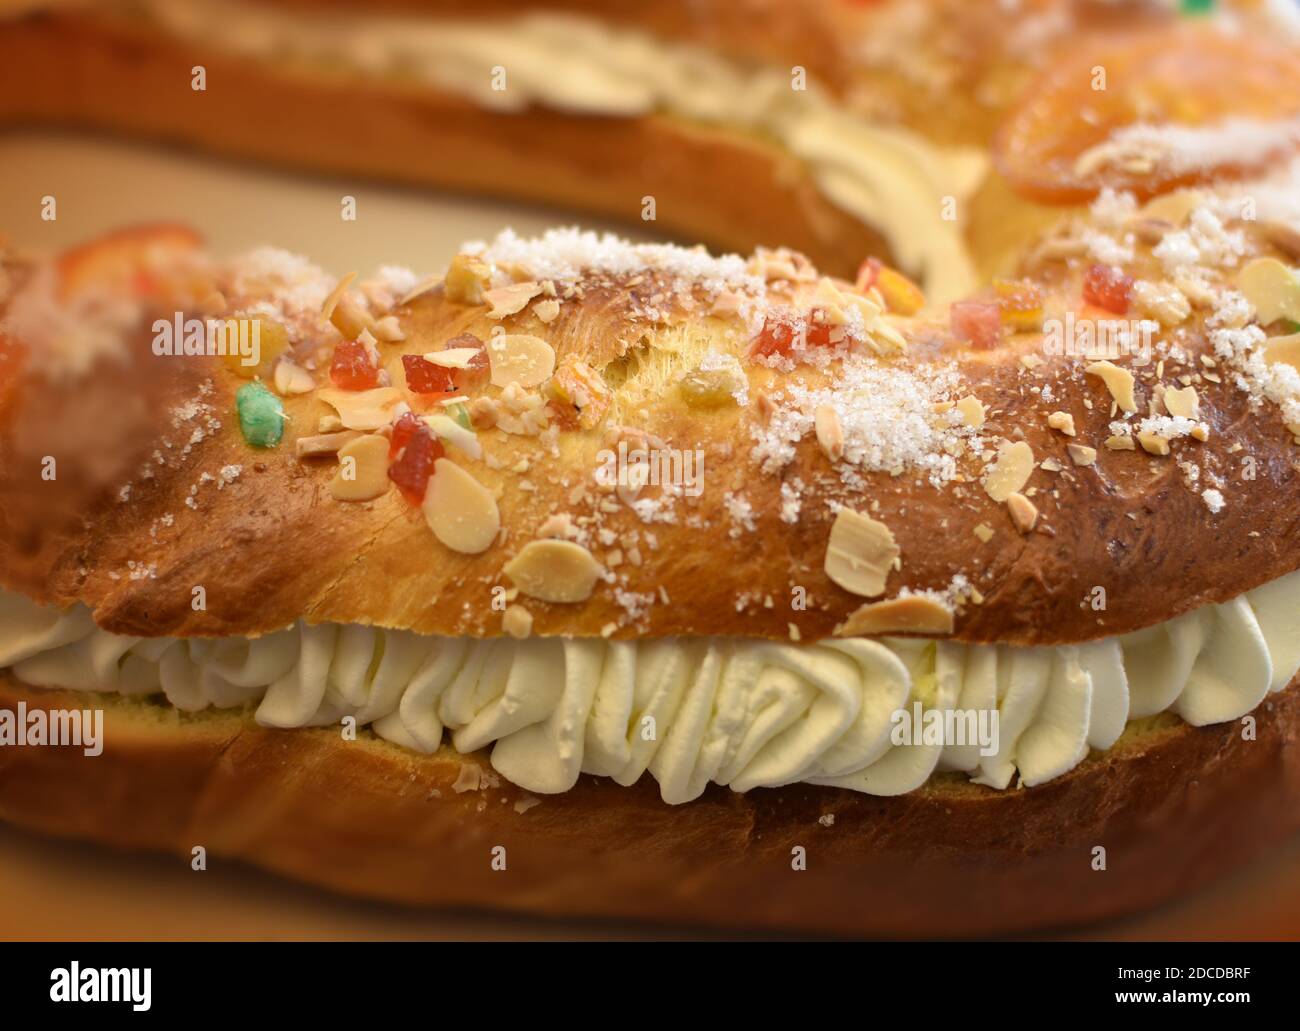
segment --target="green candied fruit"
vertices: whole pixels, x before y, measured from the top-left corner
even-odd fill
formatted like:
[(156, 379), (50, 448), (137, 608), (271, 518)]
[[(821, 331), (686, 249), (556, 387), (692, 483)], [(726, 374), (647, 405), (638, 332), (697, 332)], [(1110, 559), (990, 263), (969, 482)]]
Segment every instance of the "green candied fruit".
[(281, 400), (259, 381), (253, 381), (239, 388), (236, 394), (236, 404), (241, 431), (247, 443), (255, 447), (275, 447), (283, 436), (285, 417), (284, 407)]

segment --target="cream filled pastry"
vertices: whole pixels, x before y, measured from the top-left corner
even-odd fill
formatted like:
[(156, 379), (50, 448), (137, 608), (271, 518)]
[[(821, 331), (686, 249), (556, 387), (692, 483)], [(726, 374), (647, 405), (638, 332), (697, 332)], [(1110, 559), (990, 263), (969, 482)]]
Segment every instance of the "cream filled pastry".
[[(900, 113), (890, 124), (823, 62), (805, 96), (788, 96), (776, 40), (741, 32), (742, 47), (707, 41), (720, 12), (699, 21), (548, 12), (487, 21), (402, 3), (300, 23), (288, 5), (191, 3), (16, 20), (3, 34), (135, 38), (155, 71), (201, 47), (301, 84), (337, 78), (350, 95), (390, 89), (482, 125), (573, 127), (746, 134), (890, 245), (842, 276), (786, 245), (725, 254), (568, 228), (465, 243), (444, 270), (333, 274), (275, 247), (215, 257), (185, 225), (136, 226), (48, 258), (4, 252), (0, 302), (0, 712), (103, 711), (101, 751), (0, 747), (0, 816), (28, 827), (183, 854), (195, 844), (328, 887), (397, 901), (887, 934), (985, 934), (1125, 913), (1174, 895), (1286, 833), (1299, 806), (1300, 648), (1300, 217), (1293, 91), (1257, 88), (1300, 69), (1245, 16), (1179, 25), (1085, 20), (1089, 37), (1007, 112), (988, 151), (967, 163), (955, 132), (928, 139)], [(969, 221), (948, 227), (943, 204), (981, 178), (1058, 208), (1048, 229), (1020, 240), (1014, 272), (975, 286)], [(741, 191), (721, 170), (698, 195), (772, 199), (752, 167)], [(911, 68), (917, 90), (941, 90), (968, 67), (930, 60)], [(496, 54), (515, 92), (497, 98), (477, 78)], [(1079, 92), (1101, 47), (1111, 87), (1094, 98)], [(624, 193), (634, 166), (614, 161), (611, 191)]]

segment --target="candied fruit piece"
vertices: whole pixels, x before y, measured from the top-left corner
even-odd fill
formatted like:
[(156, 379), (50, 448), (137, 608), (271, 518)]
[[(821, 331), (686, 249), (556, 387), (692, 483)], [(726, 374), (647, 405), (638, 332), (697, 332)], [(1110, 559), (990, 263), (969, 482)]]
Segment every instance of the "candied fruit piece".
[(993, 283), (1003, 323), (1016, 332), (1032, 332), (1042, 329), (1043, 313), (1043, 301), (1041, 291), (1037, 284), (1027, 280), (1008, 280), (995, 278)]
[(976, 349), (990, 349), (998, 346), (1002, 338), (1003, 330), (1000, 306), (995, 301), (963, 300), (952, 304), (950, 312), (951, 327), (954, 336)]
[(417, 505), (422, 503), (436, 460), (445, 454), (442, 444), (434, 439), (428, 428), (422, 421), (416, 420), (418, 424), (410, 433), (401, 449), (400, 454), (389, 466), (388, 475), (407, 500)]
[(60, 297), (66, 299), (88, 289), (127, 290), (140, 295), (151, 293), (155, 283), (154, 270), (166, 268), (202, 245), (202, 240), (194, 230), (184, 225), (160, 223), (134, 226), (112, 232), (65, 252), (57, 261)]
[(407, 411), (403, 413), (393, 425), (390, 441), (389, 457), (390, 461), (395, 460), (416, 431), (425, 424), (412, 412)]
[(379, 368), (373, 352), (365, 344), (358, 340), (342, 341), (336, 346), (330, 370), (330, 379), (340, 389), (356, 391), (371, 389), (378, 385), (379, 375)]
[(236, 394), (236, 405), (241, 432), (248, 445), (266, 448), (277, 446), (283, 436), (285, 417), (283, 402), (259, 381), (253, 381), (239, 388)]
[(550, 403), (550, 409), (560, 423), (567, 428), (589, 429), (599, 424), (612, 402), (611, 391), (597, 372), (585, 362), (570, 360), (560, 366), (544, 388)]
[(1083, 298), (1090, 304), (1115, 314), (1127, 314), (1133, 283), (1133, 278), (1113, 267), (1094, 263), (1086, 272), (1083, 283)]
[(418, 355), (403, 355), (401, 359), (405, 373), (407, 386), (413, 392), (424, 395), (440, 394), (449, 395), (456, 392), (456, 378), (453, 370), (436, 364)]
[(906, 276), (873, 257), (869, 257), (860, 267), (855, 285), (860, 292), (865, 292), (873, 287), (877, 289), (890, 312), (906, 316), (914, 315), (925, 305), (925, 297), (920, 288)]
[(792, 322), (787, 315), (769, 314), (765, 319), (761, 328), (751, 344), (750, 353), (753, 357), (767, 357), (776, 356), (789, 357), (794, 347), (795, 330)]
[[(236, 375), (249, 380), (257, 376), (268, 378), (277, 359), (290, 345), (286, 329), (277, 321), (262, 316), (245, 319), (229, 319), (225, 321), (226, 345), (223, 362)], [(246, 365), (244, 349), (250, 347), (254, 361)]]

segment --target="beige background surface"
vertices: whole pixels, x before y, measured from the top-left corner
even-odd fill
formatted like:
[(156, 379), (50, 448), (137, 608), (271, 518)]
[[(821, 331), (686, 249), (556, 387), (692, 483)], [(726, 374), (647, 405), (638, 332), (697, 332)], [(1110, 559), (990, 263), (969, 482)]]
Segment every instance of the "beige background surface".
[[(131, 221), (181, 220), (197, 226), (218, 253), (231, 254), (267, 241), (300, 252), (335, 272), (372, 270), (382, 264), (403, 264), (423, 273), (442, 267), (462, 240), (489, 237), (508, 224), (527, 234), (566, 220), (552, 212), (465, 198), (440, 197), (363, 183), (301, 178), (87, 137), (27, 133), (0, 137), (0, 230), (21, 248), (56, 249)], [(0, 939), (120, 938), (519, 938), (698, 937), (700, 932), (679, 928), (633, 928), (603, 924), (560, 924), (479, 914), (430, 913), (344, 900), (214, 859), (205, 873), (193, 873), (185, 861), (166, 857), (129, 855), (72, 843), (39, 839), (0, 826)], [(1081, 932), (1081, 936), (1140, 938), (1300, 938), (1300, 838), (1260, 863), (1182, 903), (1134, 920)], [(356, 196), (358, 219), (347, 223), (339, 217), (342, 196)], [(57, 198), (57, 221), (41, 221), (41, 202), (47, 194)]]

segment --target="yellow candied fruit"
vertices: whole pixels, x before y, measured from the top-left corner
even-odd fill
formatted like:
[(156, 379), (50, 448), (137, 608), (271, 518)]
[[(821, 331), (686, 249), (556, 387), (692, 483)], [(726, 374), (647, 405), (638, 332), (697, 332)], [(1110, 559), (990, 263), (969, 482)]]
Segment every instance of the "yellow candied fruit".
[(559, 367), (546, 384), (545, 390), (553, 411), (561, 424), (586, 429), (594, 428), (604, 417), (611, 403), (612, 394), (597, 372), (588, 364), (578, 361), (570, 361)]
[(873, 288), (878, 292), (888, 311), (894, 314), (906, 316), (914, 315), (925, 306), (925, 296), (919, 286), (902, 273), (882, 263), (877, 259), (872, 258), (864, 262), (857, 279), (857, 288), (864, 293)]
[(290, 344), (286, 329), (277, 321), (263, 317), (226, 319), (224, 325), (225, 333), (222, 360), (234, 375), (249, 379), (259, 376), (264, 379), (269, 379), (275, 362)]
[(1043, 300), (1041, 291), (1037, 284), (1027, 280), (1010, 280), (995, 278), (993, 282), (1003, 324), (1010, 327), (1014, 332), (1032, 332), (1041, 330), (1043, 318)]

